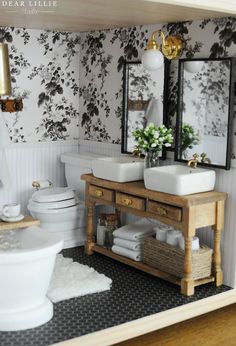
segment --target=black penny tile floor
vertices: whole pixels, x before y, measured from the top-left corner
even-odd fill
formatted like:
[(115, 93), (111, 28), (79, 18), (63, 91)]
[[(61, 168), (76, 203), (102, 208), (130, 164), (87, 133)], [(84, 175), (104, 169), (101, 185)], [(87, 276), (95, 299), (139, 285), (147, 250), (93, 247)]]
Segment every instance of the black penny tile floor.
[(181, 295), (179, 287), (167, 282), (132, 268), (102, 255), (96, 253), (91, 256), (85, 256), (83, 246), (71, 249), (63, 250), (63, 255), (81, 263), (95, 268), (98, 272), (103, 273), (113, 280), (112, 290), (93, 294), (60, 302), (54, 305), (54, 318), (46, 324), (42, 326), (24, 331), (12, 332), (0, 332), (0, 346), (46, 346), (80, 336), (147, 316), (205, 298), (230, 290), (231, 288), (224, 285), (220, 287), (216, 288), (214, 284), (208, 284), (195, 288), (195, 296), (189, 297)]

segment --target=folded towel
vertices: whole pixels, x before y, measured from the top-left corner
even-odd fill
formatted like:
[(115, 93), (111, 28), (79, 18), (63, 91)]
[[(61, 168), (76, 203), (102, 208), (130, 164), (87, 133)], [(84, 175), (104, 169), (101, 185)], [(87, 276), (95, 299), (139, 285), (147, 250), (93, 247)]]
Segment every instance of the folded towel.
[(143, 241), (142, 240), (136, 241), (131, 241), (129, 240), (116, 237), (115, 237), (113, 241), (115, 245), (116, 245), (135, 251), (140, 250), (142, 246)]
[(142, 239), (147, 236), (155, 233), (153, 230), (154, 225), (152, 224), (154, 223), (149, 223), (147, 224), (130, 224), (119, 228), (113, 232), (113, 236), (116, 237), (133, 241), (136, 241)]
[(155, 226), (159, 224), (160, 222), (156, 220), (149, 218), (142, 218), (134, 222), (135, 226), (137, 224), (147, 225), (150, 225)]
[(142, 259), (142, 255), (140, 249), (139, 251), (135, 251), (128, 249), (115, 245), (112, 246), (112, 251), (117, 254), (131, 259), (135, 261), (141, 261)]

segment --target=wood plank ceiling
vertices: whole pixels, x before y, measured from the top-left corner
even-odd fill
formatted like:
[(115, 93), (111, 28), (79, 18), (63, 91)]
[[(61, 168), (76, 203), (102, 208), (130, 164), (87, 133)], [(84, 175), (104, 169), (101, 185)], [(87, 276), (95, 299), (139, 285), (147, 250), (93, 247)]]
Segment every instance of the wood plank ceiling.
[(56, 1), (50, 0), (25, 0), (21, 1), (13, 0), (8, 0), (4, 1), (0, 0), (0, 26), (9, 26), (67, 31), (86, 31), (146, 24), (153, 24), (189, 20), (220, 17), (231, 15), (236, 15), (236, 5), (235, 0), (190, 0), (108, 0), (60, 0)]

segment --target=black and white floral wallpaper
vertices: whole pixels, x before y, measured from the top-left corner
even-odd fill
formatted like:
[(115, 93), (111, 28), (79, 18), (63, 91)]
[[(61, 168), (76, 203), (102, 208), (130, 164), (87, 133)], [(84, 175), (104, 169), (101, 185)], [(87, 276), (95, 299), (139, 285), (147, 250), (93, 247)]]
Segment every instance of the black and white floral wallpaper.
[[(142, 52), (151, 33), (157, 29), (161, 29), (167, 34), (177, 34), (181, 36), (184, 42), (183, 57), (194, 58), (236, 56), (236, 17), (197, 21), (133, 27), (108, 30), (78, 33), (57, 32), (37, 30), (10, 28), (0, 28), (0, 41), (9, 42), (12, 80), (14, 97), (24, 97), (24, 112), (8, 113), (4, 114), (10, 133), (13, 142), (32, 142), (70, 140), (78, 138), (78, 132), (81, 139), (118, 143), (121, 141), (122, 100), (122, 86), (123, 64), (124, 60), (133, 61), (140, 60)], [(171, 62), (169, 94), (169, 108), (168, 119), (169, 125), (174, 125), (176, 113), (177, 89), (177, 73), (178, 61)]]
[[(230, 88), (230, 60), (208, 60), (204, 61), (190, 61), (184, 62), (183, 83), (183, 122), (191, 124), (202, 136), (227, 137)], [(191, 71), (191, 66), (195, 67), (195, 71)], [(188, 71), (189, 65), (190, 67), (190, 71)]]
[(78, 138), (79, 96), (79, 37), (77, 33), (58, 32), (24, 29), (10, 28), (2, 27), (0, 30), (0, 41), (8, 43), (13, 92), (11, 97), (23, 97), (24, 108), (22, 112), (8, 113), (3, 113), (10, 133), (11, 139), (13, 143), (26, 142), (35, 142), (79, 139)]
[[(225, 17), (216, 19), (197, 21), (192, 21), (177, 23), (170, 23), (162, 25), (154, 25), (81, 33), (80, 62), (80, 138), (99, 141), (107, 141), (113, 143), (119, 143), (121, 139), (122, 91), (122, 72), (124, 60), (137, 61), (141, 59), (141, 54), (145, 47), (147, 40), (152, 32), (157, 29), (162, 29), (166, 35), (171, 34), (177, 34), (181, 36), (184, 42), (184, 46), (182, 58), (232, 57), (236, 55), (236, 17)], [(168, 120), (169, 125), (174, 126), (176, 117), (177, 91), (178, 65), (178, 61), (172, 61), (170, 69), (169, 97), (168, 101), (169, 105)]]

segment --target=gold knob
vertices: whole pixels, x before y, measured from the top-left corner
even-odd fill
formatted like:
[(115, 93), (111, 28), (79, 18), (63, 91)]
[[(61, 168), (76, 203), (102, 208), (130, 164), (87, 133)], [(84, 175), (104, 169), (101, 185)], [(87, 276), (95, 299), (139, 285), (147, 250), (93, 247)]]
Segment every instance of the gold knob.
[(103, 194), (104, 193), (100, 190), (95, 190), (95, 193), (96, 197), (101, 197)]
[(162, 215), (166, 215), (167, 213), (167, 212), (164, 208), (158, 207), (156, 210), (158, 214), (162, 216)]
[(125, 198), (124, 200), (123, 198), (123, 203), (127, 206), (132, 205), (133, 201), (131, 199)]
[(39, 182), (35, 181), (32, 182), (32, 187), (39, 189), (40, 187), (40, 186)]

